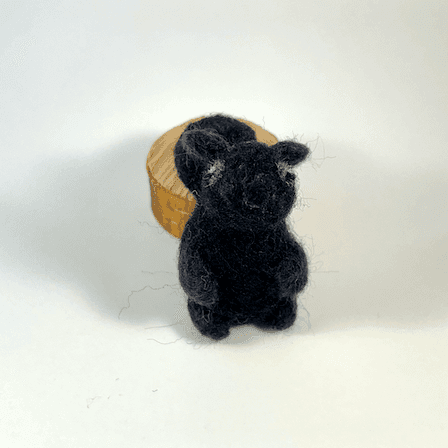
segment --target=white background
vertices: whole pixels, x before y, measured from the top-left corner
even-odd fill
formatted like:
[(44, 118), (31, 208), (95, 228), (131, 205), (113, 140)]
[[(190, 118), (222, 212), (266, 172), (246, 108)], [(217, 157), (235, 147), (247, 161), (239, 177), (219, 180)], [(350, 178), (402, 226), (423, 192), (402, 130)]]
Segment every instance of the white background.
[[(0, 445), (7, 447), (403, 447), (448, 447), (447, 264), (447, 104), (447, 2), (409, 0), (257, 1), (21, 1), (3, 0), (0, 7), (0, 153)], [(297, 170), (303, 199), (292, 215), (294, 228), (308, 251), (313, 275), (301, 299), (310, 313), (311, 331), (305, 332), (297, 325), (285, 333), (268, 334), (246, 327), (234, 330), (228, 339), (217, 344), (201, 338), (191, 325), (177, 278), (177, 240), (160, 230), (151, 212), (145, 158), (156, 137), (186, 120), (215, 111), (257, 122), (281, 139), (295, 138), (310, 145), (314, 156)]]

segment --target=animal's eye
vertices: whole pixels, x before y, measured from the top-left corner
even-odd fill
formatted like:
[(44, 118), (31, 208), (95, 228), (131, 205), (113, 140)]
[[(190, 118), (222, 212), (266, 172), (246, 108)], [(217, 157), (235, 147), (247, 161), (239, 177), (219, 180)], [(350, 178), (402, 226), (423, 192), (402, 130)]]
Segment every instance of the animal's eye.
[(295, 175), (292, 171), (292, 166), (284, 162), (278, 162), (277, 165), (279, 173), (281, 177), (288, 185), (293, 186), (295, 185), (295, 179), (296, 179)]
[(287, 173), (291, 172), (290, 171), (290, 165), (284, 162), (278, 162), (277, 164), (278, 170), (280, 175), (283, 179), (286, 178)]
[(294, 174), (288, 171), (286, 174), (285, 179), (286, 183), (291, 186), (295, 186), (295, 180), (296, 178)]
[(205, 178), (207, 179), (207, 186), (210, 186), (214, 184), (222, 175), (222, 173), (225, 167), (224, 162), (220, 160), (216, 160), (213, 164), (211, 164), (209, 168), (205, 174)]

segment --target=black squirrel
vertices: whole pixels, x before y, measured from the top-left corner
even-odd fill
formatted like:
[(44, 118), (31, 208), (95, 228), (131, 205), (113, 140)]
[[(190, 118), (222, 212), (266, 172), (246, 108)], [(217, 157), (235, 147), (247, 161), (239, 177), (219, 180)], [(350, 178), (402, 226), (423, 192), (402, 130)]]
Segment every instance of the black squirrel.
[(179, 251), (179, 281), (188, 297), (188, 309), (194, 325), (204, 335), (217, 340), (227, 337), (232, 326), (250, 324), (266, 330), (281, 330), (290, 327), (296, 319), (297, 307), (296, 295), (305, 288), (308, 276), (308, 264), (304, 250), (287, 228), (286, 219), (296, 201), (295, 176), (290, 170), (306, 159), (309, 153), (308, 146), (291, 141), (279, 142), (271, 146), (257, 141), (254, 130), (238, 120), (224, 115), (213, 115), (189, 124), (174, 147), (175, 165), (180, 179), (195, 197), (196, 205), (183, 231)]

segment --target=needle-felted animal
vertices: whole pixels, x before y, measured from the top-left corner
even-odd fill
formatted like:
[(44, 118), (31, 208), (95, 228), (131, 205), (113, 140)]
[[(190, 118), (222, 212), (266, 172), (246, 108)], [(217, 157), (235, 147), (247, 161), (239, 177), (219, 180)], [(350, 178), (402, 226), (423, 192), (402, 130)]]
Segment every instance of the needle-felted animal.
[(306, 146), (292, 141), (285, 141), (269, 146), (256, 140), (255, 133), (250, 127), (236, 119), (221, 115), (214, 115), (189, 124), (177, 142), (174, 151), (176, 168), (180, 179), (195, 197), (196, 204), (182, 234), (179, 252), (179, 281), (188, 297), (188, 309), (194, 325), (204, 335), (217, 340), (227, 337), (231, 327), (248, 324), (269, 330), (281, 330), (290, 327), (295, 321), (297, 309), (297, 295), (306, 286), (308, 273), (307, 260), (304, 250), (289, 231), (285, 220), (296, 200), (295, 175), (290, 171), (307, 157), (309, 150)]

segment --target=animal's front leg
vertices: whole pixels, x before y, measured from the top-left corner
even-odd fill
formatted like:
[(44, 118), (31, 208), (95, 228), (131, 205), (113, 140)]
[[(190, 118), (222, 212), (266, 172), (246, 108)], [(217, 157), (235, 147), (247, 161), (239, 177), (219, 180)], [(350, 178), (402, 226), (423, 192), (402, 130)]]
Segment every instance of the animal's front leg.
[(204, 306), (210, 306), (214, 304), (218, 301), (218, 287), (217, 280), (213, 278), (211, 273), (198, 253), (193, 251), (190, 253), (181, 253), (179, 260), (179, 279), (182, 287), (187, 294), (190, 300)]
[(283, 258), (278, 267), (277, 274), (277, 279), (281, 297), (290, 297), (295, 295), (304, 289), (308, 279), (308, 265), (305, 253), (302, 247), (296, 243), (286, 251)]

